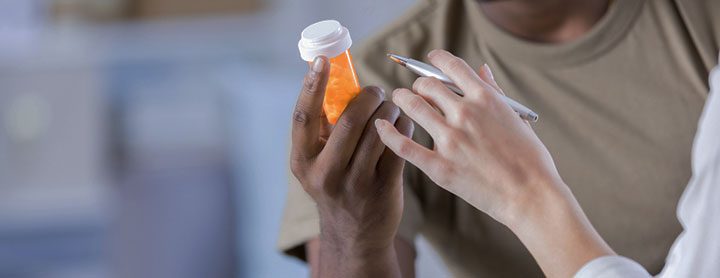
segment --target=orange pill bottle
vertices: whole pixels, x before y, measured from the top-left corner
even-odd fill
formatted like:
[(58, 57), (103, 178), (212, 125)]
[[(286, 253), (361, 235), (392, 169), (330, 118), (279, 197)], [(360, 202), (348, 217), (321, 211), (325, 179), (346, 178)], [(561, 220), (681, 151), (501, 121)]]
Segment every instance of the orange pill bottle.
[(330, 74), (324, 98), (323, 107), (326, 117), (331, 124), (335, 124), (342, 113), (349, 103), (361, 90), (354, 67), (349, 49), (352, 45), (352, 41), (348, 29), (342, 26), (338, 21), (332, 20), (326, 20), (312, 24), (303, 30), (298, 45), (300, 53), (302, 59), (310, 63), (318, 56), (324, 56), (330, 59)]

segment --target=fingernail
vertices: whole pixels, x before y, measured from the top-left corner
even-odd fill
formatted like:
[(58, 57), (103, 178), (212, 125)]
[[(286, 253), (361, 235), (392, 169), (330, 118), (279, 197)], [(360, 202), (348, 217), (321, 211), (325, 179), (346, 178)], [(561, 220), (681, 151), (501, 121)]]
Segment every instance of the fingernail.
[(378, 131), (382, 129), (382, 123), (380, 119), (376, 119), (374, 122), (375, 126)]
[(486, 62), (483, 66), (485, 70), (489, 77), (493, 80), (495, 80), (494, 77), (494, 76), (490, 68)]
[(397, 101), (401, 93), (402, 89), (399, 88), (394, 90), (392, 95), (391, 98), (394, 103), (397, 103)]
[(432, 57), (438, 53), (439, 51), (440, 50), (436, 49), (431, 51), (427, 54), (428, 57)]
[(319, 56), (315, 58), (313, 62), (313, 68), (312, 66), (313, 71), (318, 73), (323, 71), (323, 70), (325, 66), (324, 59), (320, 56)]

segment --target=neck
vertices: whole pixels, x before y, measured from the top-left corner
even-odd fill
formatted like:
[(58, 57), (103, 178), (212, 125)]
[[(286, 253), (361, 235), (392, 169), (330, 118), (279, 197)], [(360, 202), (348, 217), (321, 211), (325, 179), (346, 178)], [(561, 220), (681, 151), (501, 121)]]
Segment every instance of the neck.
[(517, 36), (527, 40), (546, 43), (558, 43), (567, 42), (577, 38), (588, 32), (602, 17), (608, 9), (610, 0), (506, 0), (502, 1), (488, 0), (479, 0), (481, 9), (489, 20), (501, 28)]

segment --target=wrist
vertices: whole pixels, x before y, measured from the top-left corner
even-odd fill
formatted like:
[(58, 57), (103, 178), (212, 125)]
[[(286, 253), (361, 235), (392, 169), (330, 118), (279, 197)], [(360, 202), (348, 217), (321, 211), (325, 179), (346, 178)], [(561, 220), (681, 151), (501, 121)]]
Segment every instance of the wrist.
[(324, 220), (321, 216), (320, 233), (321, 242), (325, 243), (327, 249), (333, 253), (346, 257), (361, 259), (368, 257), (372, 257), (377, 254), (382, 254), (394, 249), (393, 248), (394, 235), (388, 236), (373, 235), (368, 232), (362, 232), (359, 226), (353, 224), (343, 223), (345, 221), (332, 221)]
[(561, 215), (569, 207), (573, 197), (567, 186), (559, 176), (554, 178), (536, 179), (533, 184), (523, 185), (524, 189), (518, 193), (508, 205), (504, 217), (501, 222), (516, 233), (526, 227), (541, 224), (548, 221), (550, 217), (563, 217)]
[(349, 211), (341, 208), (319, 207), (320, 236), (326, 242), (330, 243), (338, 250), (353, 256), (362, 256), (392, 249), (397, 231), (397, 227), (399, 223), (388, 223), (384, 221), (380, 221), (375, 217), (368, 218), (367, 216), (356, 215)]
[(320, 277), (400, 277), (400, 272), (396, 252), (393, 244), (383, 247), (369, 245), (355, 239), (346, 238), (338, 239), (335, 234), (325, 234), (321, 233), (320, 238)]
[(548, 277), (570, 277), (586, 263), (597, 257), (615, 254), (598, 234), (585, 215), (568, 187), (558, 178), (535, 188), (540, 189), (528, 196), (523, 204), (516, 207), (510, 219), (506, 225), (513, 231), (528, 249)]

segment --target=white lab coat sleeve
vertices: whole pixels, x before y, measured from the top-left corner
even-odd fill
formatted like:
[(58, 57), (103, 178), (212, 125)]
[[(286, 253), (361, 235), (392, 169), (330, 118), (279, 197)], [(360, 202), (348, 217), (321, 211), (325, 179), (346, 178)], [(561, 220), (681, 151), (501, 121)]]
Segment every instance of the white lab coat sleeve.
[(684, 231), (678, 238), (671, 249), (664, 268), (659, 277), (720, 277), (720, 67), (716, 67), (711, 74), (711, 92), (706, 103), (700, 122), (694, 144), (692, 157), (693, 176), (681, 199), (678, 208), (678, 217), (683, 227)]
[[(678, 218), (683, 228), (683, 232), (675, 241), (666, 260), (666, 265), (658, 277), (677, 277), (682, 278), (689, 277), (720, 277), (720, 65), (712, 71), (710, 78), (710, 92), (702, 115), (699, 124), (693, 147), (692, 160), (692, 168), (693, 176), (681, 198), (678, 208)], [(629, 259), (618, 256), (607, 256), (594, 259), (582, 267), (575, 277), (586, 278), (623, 277), (632, 278), (649, 277), (648, 273), (637, 263)]]
[(620, 256), (604, 256), (594, 259), (586, 264), (576, 273), (575, 278), (648, 278), (652, 276), (640, 265), (636, 262), (630, 259)]

